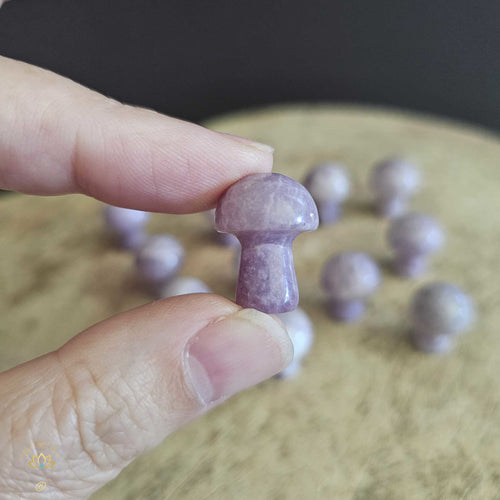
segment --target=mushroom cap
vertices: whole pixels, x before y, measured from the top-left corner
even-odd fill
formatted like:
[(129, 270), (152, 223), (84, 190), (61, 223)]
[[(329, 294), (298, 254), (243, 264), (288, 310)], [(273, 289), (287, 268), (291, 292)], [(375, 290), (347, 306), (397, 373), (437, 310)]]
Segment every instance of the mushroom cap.
[(163, 298), (195, 293), (207, 293), (211, 292), (210, 288), (203, 282), (197, 278), (184, 276), (181, 276), (174, 278), (161, 288), (159, 296)]
[(104, 208), (104, 215), (106, 223), (112, 231), (120, 234), (142, 228), (146, 225), (152, 215), (148, 212), (108, 205)]
[(410, 213), (394, 219), (388, 230), (387, 237), (389, 243), (393, 248), (399, 252), (405, 252), (409, 254), (429, 254), (435, 252), (444, 245), (444, 232), (442, 227), (435, 218), (429, 215), (418, 213)]
[(474, 320), (475, 315), (473, 303), (471, 299), (463, 290), (456, 286), (448, 283), (440, 282), (434, 282), (419, 289), (413, 297), (410, 307), (410, 318), (412, 325), (417, 332), (430, 335), (450, 334), (457, 334), (466, 329)]
[(344, 202), (349, 196), (351, 188), (351, 184), (349, 176), (344, 166), (337, 163), (322, 163), (313, 167), (304, 180), (304, 185), (311, 194), (314, 200), (318, 203), (325, 203), (329, 202), (340, 203)]
[(322, 286), (332, 299), (343, 301), (351, 301), (365, 298), (373, 292), (378, 286), (381, 280), (379, 268), (373, 259), (365, 253), (359, 252), (343, 252), (332, 257), (326, 262), (323, 268), (321, 282)]
[(417, 166), (409, 160), (401, 158), (391, 158), (378, 163), (373, 169), (371, 173), (370, 182), (371, 187), (377, 196), (381, 198), (400, 197), (406, 198), (412, 195), (418, 191), (421, 185), (421, 173)]
[(280, 320), (282, 320), (286, 327), (294, 348), (294, 361), (299, 361), (310, 351), (314, 338), (314, 327), (308, 315), (300, 308), (296, 308), (295, 310), (283, 313), (278, 313), (277, 315)]
[(174, 276), (182, 266), (185, 254), (184, 249), (180, 242), (173, 236), (166, 234), (150, 236), (143, 245), (136, 251), (136, 263), (137, 269), (144, 280), (152, 282), (156, 282), (168, 280)]
[(310, 194), (303, 185), (286, 176), (272, 173), (274, 174), (255, 174), (244, 177), (228, 188), (219, 200), (216, 211), (215, 228), (220, 232), (228, 232), (235, 233), (265, 231), (298, 233), (317, 229), (319, 220), (316, 206)]

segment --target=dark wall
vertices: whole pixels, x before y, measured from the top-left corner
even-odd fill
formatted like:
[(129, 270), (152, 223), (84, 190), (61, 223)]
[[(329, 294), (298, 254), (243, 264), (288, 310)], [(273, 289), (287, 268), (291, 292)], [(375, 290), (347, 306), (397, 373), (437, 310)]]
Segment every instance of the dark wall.
[(362, 0), (277, 0), (229, 1), (207, 0), (10, 0), (0, 10), (0, 53), (46, 67), (123, 101), (148, 106), (167, 113), (194, 120), (233, 109), (281, 101), (330, 100), (384, 103), (437, 113), (477, 122), (500, 129), (500, 0), (394, 0), (388, 1)]

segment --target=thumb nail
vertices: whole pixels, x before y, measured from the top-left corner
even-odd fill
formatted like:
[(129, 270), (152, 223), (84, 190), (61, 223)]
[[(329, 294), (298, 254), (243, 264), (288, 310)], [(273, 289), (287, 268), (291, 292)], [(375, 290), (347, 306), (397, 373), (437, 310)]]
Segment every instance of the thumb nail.
[(251, 139), (232, 134), (228, 133), (220, 132), (222, 134), (236, 141), (241, 143), (252, 147), (266, 153), (274, 153), (274, 148), (270, 145), (258, 142)]
[(253, 309), (244, 309), (208, 325), (195, 336), (189, 344), (186, 355), (187, 378), (200, 398), (206, 404), (228, 397), (244, 389), (254, 385), (274, 375), (284, 369), (293, 359), (293, 347), (283, 324), (272, 317)]

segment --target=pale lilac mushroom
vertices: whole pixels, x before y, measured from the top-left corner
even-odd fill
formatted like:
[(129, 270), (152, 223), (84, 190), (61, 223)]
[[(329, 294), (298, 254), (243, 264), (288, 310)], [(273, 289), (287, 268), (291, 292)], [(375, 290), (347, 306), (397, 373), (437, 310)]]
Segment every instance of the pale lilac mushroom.
[(312, 168), (304, 180), (304, 185), (311, 194), (317, 206), (321, 225), (335, 222), (341, 214), (342, 210), (342, 206), (349, 196), (351, 188), (351, 184), (349, 176), (344, 166), (337, 163), (322, 163)]
[(420, 288), (413, 297), (410, 308), (411, 336), (417, 348), (426, 352), (437, 353), (447, 352), (453, 348), (456, 335), (463, 333), (475, 320), (475, 310), (471, 298), (460, 288), (451, 284), (439, 282), (435, 282)]
[(310, 352), (314, 339), (314, 327), (308, 315), (299, 307), (294, 310), (289, 312), (277, 314), (277, 315), (285, 325), (293, 345), (294, 349), (294, 357), (291, 363), (283, 371), (278, 374), (279, 377), (286, 378), (292, 377), (298, 374), (301, 368), (303, 359)]
[(298, 306), (298, 289), (293, 260), (292, 244), (297, 235), (303, 232), (318, 229), (318, 215), (316, 206), (310, 194), (300, 183), (280, 174), (254, 174), (243, 178), (231, 186), (219, 200), (216, 211), (216, 229), (221, 232), (230, 232), (238, 238), (242, 247), (240, 268), (236, 296), (236, 302), (243, 307), (254, 308), (267, 313), (280, 313), (290, 311)]
[(188, 294), (199, 293), (210, 293), (211, 291), (209, 287), (202, 281), (194, 277), (178, 276), (169, 281), (163, 286), (161, 288), (159, 294), (160, 298), (165, 298)]
[(184, 249), (180, 242), (173, 236), (165, 234), (150, 236), (143, 245), (137, 250), (135, 259), (137, 272), (143, 283), (156, 295), (159, 293), (160, 287), (177, 275), (183, 264), (185, 254)]
[(401, 158), (391, 158), (383, 161), (377, 164), (372, 170), (370, 180), (370, 185), (375, 197), (376, 208), (380, 214), (385, 217), (397, 217), (407, 212), (409, 199), (421, 188), (421, 173), (417, 166), (409, 160)]
[(145, 242), (147, 235), (145, 228), (150, 219), (151, 213), (147, 212), (131, 209), (107, 205), (104, 210), (104, 217), (107, 226), (118, 242), (124, 249), (135, 250)]
[(335, 319), (348, 322), (358, 320), (364, 315), (366, 308), (366, 299), (377, 289), (381, 280), (379, 268), (373, 259), (365, 253), (359, 252), (344, 252), (331, 257), (325, 264), (322, 271), (321, 283), (323, 288), (328, 294), (328, 306), (330, 314)]
[(387, 239), (395, 254), (394, 261), (394, 269), (397, 274), (406, 277), (415, 277), (421, 274), (426, 270), (430, 256), (439, 250), (444, 244), (445, 237), (443, 228), (434, 217), (425, 214), (417, 213), (411, 213), (395, 219), (390, 226), (387, 235)]

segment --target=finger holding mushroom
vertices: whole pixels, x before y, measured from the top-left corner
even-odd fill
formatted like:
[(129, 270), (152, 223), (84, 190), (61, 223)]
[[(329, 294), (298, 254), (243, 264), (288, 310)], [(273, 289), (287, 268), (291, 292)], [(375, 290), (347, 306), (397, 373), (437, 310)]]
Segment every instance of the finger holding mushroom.
[(254, 174), (243, 178), (231, 186), (219, 199), (216, 211), (215, 227), (218, 231), (233, 233), (241, 242), (241, 254), (239, 275), (236, 296), (236, 303), (244, 307), (257, 309), (267, 313), (280, 313), (290, 311), (298, 306), (298, 291), (292, 251), (292, 242), (302, 232), (315, 230), (318, 226), (318, 215), (316, 206), (309, 192), (299, 183), (281, 174)]
[(411, 213), (393, 220), (390, 226), (387, 235), (388, 241), (394, 252), (394, 271), (401, 276), (406, 277), (416, 277), (423, 273), (427, 268), (430, 257), (443, 247), (445, 239), (444, 230), (438, 221), (433, 217), (429, 215), (418, 213)]
[(321, 225), (335, 223), (342, 213), (342, 205), (349, 198), (351, 187), (351, 183), (347, 171), (343, 165), (336, 163), (323, 163), (313, 167), (304, 180), (304, 185), (311, 194), (317, 206)]
[(335, 319), (348, 322), (359, 320), (365, 314), (366, 306), (366, 300), (379, 286), (381, 279), (379, 268), (373, 259), (365, 253), (359, 252), (343, 252), (332, 257), (324, 264), (321, 279), (322, 288), (328, 293), (328, 307), (330, 315)]

